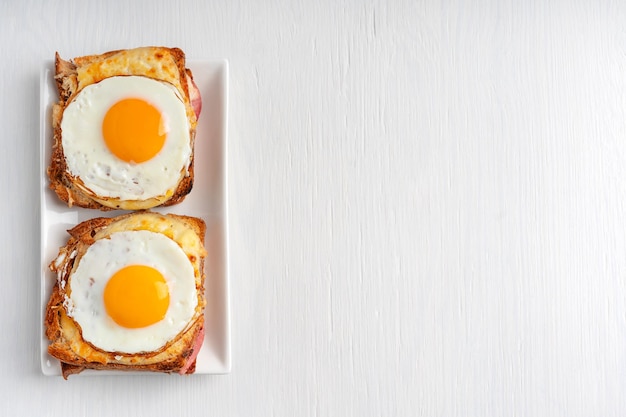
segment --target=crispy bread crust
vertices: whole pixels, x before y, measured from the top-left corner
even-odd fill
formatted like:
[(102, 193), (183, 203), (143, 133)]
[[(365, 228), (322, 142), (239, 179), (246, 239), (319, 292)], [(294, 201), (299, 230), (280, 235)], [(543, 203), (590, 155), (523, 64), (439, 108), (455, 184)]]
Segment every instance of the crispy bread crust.
[[(57, 273), (57, 279), (47, 306), (45, 321), (46, 336), (51, 342), (48, 349), (50, 355), (60, 360), (63, 378), (67, 379), (69, 375), (78, 373), (86, 369), (133, 371), (144, 371), (191, 374), (195, 369), (195, 356), (202, 345), (197, 343), (204, 333), (204, 247), (199, 259), (190, 256), (191, 261), (196, 263), (199, 276), (195, 277), (199, 300), (199, 307), (189, 325), (173, 340), (157, 351), (134, 354), (103, 351), (83, 339), (80, 327), (68, 314), (65, 304), (66, 296), (65, 286), (76, 262), (99, 235), (114, 223), (144, 213), (148, 213), (182, 223), (196, 234), (204, 245), (205, 223), (199, 218), (169, 214), (164, 215), (150, 212), (138, 212), (111, 218), (96, 218), (85, 221), (68, 231), (70, 237), (66, 245), (60, 248), (59, 255), (50, 265), (50, 269)], [(189, 363), (191, 357), (194, 363)]]
[[(55, 81), (59, 95), (59, 102), (54, 105), (52, 110), (53, 144), (50, 164), (48, 168), (49, 186), (69, 207), (75, 206), (106, 211), (118, 209), (138, 210), (161, 206), (169, 206), (181, 203), (193, 187), (194, 173), (194, 145), (197, 120), (191, 105), (190, 90), (193, 80), (191, 71), (185, 68), (185, 55), (179, 48), (146, 47), (135, 49), (149, 55), (156, 65), (161, 61), (174, 62), (169, 67), (163, 63), (164, 72), (176, 79), (177, 88), (183, 96), (190, 124), (190, 137), (192, 150), (189, 165), (181, 176), (178, 186), (170, 196), (161, 196), (145, 200), (137, 201), (120, 200), (115, 198), (99, 198), (88, 191), (80, 179), (74, 176), (68, 171), (63, 150), (61, 123), (64, 109), (84, 87), (113, 75), (137, 75), (150, 76), (152, 70), (138, 69), (130, 66), (124, 73), (107, 71), (105, 64), (107, 59), (133, 50), (122, 50), (112, 51), (97, 55), (78, 57), (70, 61), (63, 60), (57, 52), (55, 56)], [(89, 68), (88, 74), (78, 74), (82, 68)], [(172, 73), (171, 67), (177, 70)]]

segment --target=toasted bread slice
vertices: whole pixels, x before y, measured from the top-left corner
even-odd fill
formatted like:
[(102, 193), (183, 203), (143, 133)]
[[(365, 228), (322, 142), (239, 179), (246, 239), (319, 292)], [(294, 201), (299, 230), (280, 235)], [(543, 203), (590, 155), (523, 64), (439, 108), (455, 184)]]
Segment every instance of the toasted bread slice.
[[(135, 371), (146, 371), (187, 374), (195, 372), (195, 360), (204, 339), (204, 308), (206, 304), (204, 293), (204, 261), (206, 254), (204, 247), (204, 236), (206, 228), (204, 221), (193, 217), (170, 214), (165, 215), (151, 212), (137, 212), (112, 218), (94, 218), (81, 223), (68, 231), (70, 237), (66, 245), (60, 248), (58, 256), (49, 266), (58, 276), (48, 303), (45, 320), (46, 337), (51, 341), (47, 351), (61, 362), (62, 375), (66, 380), (69, 375), (80, 372), (85, 369)], [(83, 256), (91, 245), (101, 239), (109, 239), (113, 233), (134, 230), (146, 230), (166, 235), (180, 246), (193, 266), (197, 304), (192, 318), (177, 336), (155, 351), (130, 354), (122, 352), (104, 350), (84, 339), (81, 327), (72, 317), (72, 306), (68, 296), (71, 290), (72, 275), (80, 263)]]
[[(185, 65), (185, 56), (182, 50), (176, 48), (154, 47), (142, 47), (133, 49), (112, 51), (98, 55), (78, 57), (70, 61), (64, 60), (57, 53), (55, 57), (55, 79), (59, 95), (59, 102), (54, 105), (52, 111), (53, 143), (51, 159), (48, 169), (49, 187), (70, 207), (75, 206), (106, 211), (115, 209), (134, 210), (147, 209), (158, 206), (168, 206), (181, 203), (193, 187), (194, 173), (194, 145), (197, 122), (201, 106), (201, 98), (193, 80), (193, 74)], [(183, 101), (189, 125), (189, 138), (192, 152), (187, 165), (180, 171), (177, 187), (164, 193), (139, 200), (100, 195), (86, 186), (80, 177), (69, 171), (63, 148), (63, 133), (61, 127), (64, 110), (84, 88), (97, 83), (107, 78), (120, 76), (141, 76), (166, 83), (174, 87)]]

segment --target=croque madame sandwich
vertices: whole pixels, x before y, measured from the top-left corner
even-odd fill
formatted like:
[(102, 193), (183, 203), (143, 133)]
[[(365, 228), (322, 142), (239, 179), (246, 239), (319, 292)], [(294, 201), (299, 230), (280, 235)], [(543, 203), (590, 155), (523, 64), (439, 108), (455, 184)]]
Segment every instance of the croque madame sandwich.
[(57, 53), (55, 61), (55, 79), (59, 94), (59, 102), (53, 106), (52, 118), (54, 141), (48, 173), (50, 186), (67, 205), (104, 210), (120, 209), (137, 210), (176, 204), (182, 201), (192, 188), (193, 182), (194, 143), (197, 122), (202, 106), (200, 94), (193, 80), (192, 72), (187, 68), (183, 51), (177, 48), (153, 47), (142, 47), (64, 60)]
[(204, 261), (206, 254), (204, 246), (205, 222), (194, 217), (148, 212), (136, 212), (112, 218), (96, 218), (82, 222), (67, 232), (71, 236), (49, 268), (58, 275), (47, 306), (45, 321), (46, 336), (51, 341), (47, 352), (60, 361), (63, 378), (87, 369), (104, 370), (147, 371), (186, 374), (194, 373), (196, 359), (204, 338)]

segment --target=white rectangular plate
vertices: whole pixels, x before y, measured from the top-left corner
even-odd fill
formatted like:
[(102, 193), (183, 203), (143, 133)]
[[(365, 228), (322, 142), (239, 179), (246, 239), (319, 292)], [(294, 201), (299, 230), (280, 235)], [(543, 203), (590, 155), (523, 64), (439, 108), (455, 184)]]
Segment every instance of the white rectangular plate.
[[(205, 340), (197, 358), (195, 374), (221, 374), (230, 372), (231, 365), (228, 266), (227, 160), (227, 142), (228, 64), (226, 60), (187, 61), (203, 100), (202, 111), (198, 122), (195, 142), (194, 183), (192, 191), (181, 204), (153, 211), (190, 215), (202, 218), (207, 224), (205, 243), (208, 254), (205, 264), (206, 282)], [(77, 208), (68, 208), (48, 186), (47, 169), (50, 159), (53, 136), (51, 121), (52, 104), (59, 100), (54, 79), (54, 64), (48, 61), (41, 70), (40, 92), (40, 184), (41, 206), (41, 325), (39, 330), (41, 335), (41, 367), (44, 375), (61, 375), (59, 361), (47, 353), (48, 341), (46, 337), (43, 323), (47, 302), (57, 277), (47, 267), (56, 256), (59, 248), (64, 245), (69, 237), (66, 231), (78, 223), (94, 217), (111, 217), (124, 213), (120, 211), (106, 212)], [(121, 373), (113, 371), (88, 371), (81, 374), (103, 375)]]

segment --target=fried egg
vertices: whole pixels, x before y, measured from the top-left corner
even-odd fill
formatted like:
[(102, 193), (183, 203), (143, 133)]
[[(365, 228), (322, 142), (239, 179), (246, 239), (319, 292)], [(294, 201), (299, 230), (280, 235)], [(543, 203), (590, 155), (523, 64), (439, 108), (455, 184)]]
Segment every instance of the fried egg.
[(190, 138), (190, 127), (184, 102), (176, 88), (170, 84), (142, 76), (114, 76), (87, 86), (80, 91), (64, 110), (61, 122), (64, 155), (68, 171), (80, 180), (87, 191), (96, 196), (124, 200), (145, 200), (156, 197), (172, 195), (182, 177), (186, 175), (192, 152), (192, 142)]
[(173, 240), (163, 234), (147, 230), (117, 231), (106, 238), (98, 239), (91, 245), (80, 259), (68, 282), (68, 313), (80, 327), (83, 339), (104, 351), (126, 353), (153, 352), (163, 347), (188, 326), (195, 313), (198, 302), (194, 269), (183, 249)]

